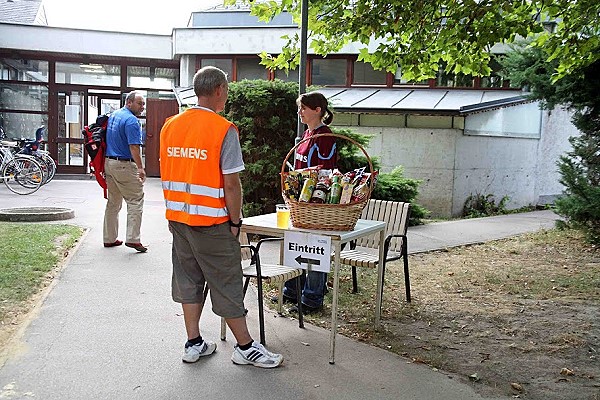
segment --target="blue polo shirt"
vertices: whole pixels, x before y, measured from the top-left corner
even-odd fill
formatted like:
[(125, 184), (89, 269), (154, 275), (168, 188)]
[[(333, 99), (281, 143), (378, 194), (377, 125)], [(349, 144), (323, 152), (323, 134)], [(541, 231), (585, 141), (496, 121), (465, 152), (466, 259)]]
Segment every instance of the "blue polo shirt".
[(111, 156), (127, 158), (132, 158), (129, 145), (142, 145), (142, 133), (141, 126), (136, 116), (127, 108), (123, 107), (110, 115), (108, 123), (106, 138), (107, 147), (106, 152), (106, 156)]

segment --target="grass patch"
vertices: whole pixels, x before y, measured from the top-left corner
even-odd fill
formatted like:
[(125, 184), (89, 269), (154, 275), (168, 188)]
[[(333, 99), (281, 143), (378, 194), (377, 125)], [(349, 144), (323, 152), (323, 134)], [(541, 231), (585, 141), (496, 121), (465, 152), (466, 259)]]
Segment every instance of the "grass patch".
[(0, 222), (0, 321), (4, 321), (7, 313), (13, 312), (17, 309), (42, 287), (50, 274), (68, 250), (73, 246), (83, 233), (83, 229), (71, 225), (49, 224), (5, 223)]

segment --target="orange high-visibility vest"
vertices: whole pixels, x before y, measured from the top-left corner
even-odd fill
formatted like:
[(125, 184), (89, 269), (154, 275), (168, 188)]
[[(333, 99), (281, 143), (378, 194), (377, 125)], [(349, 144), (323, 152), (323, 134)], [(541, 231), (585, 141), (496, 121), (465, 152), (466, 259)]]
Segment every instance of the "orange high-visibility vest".
[(166, 205), (166, 219), (194, 226), (209, 226), (229, 221), (229, 216), (224, 197), (223, 178), (220, 166), (220, 159), (222, 144), (226, 134), (231, 126), (237, 129), (233, 124), (217, 114), (208, 110), (192, 108), (168, 119), (161, 130), (160, 137), (160, 168), (163, 191)]

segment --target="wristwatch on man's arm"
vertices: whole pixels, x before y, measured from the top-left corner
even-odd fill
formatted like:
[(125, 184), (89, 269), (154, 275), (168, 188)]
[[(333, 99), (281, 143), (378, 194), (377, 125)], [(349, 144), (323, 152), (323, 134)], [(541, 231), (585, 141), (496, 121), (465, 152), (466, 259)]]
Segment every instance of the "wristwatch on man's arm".
[(231, 220), (229, 220), (229, 223), (230, 227), (233, 227), (237, 228), (237, 232), (235, 236), (238, 237), (239, 237), (241, 230), (242, 223), (242, 219), (240, 218), (238, 223), (235, 223)]
[(229, 220), (229, 224), (232, 228), (233, 227), (241, 228), (242, 224), (242, 222), (243, 222), (241, 218), (240, 219), (238, 223), (234, 223), (233, 221)]

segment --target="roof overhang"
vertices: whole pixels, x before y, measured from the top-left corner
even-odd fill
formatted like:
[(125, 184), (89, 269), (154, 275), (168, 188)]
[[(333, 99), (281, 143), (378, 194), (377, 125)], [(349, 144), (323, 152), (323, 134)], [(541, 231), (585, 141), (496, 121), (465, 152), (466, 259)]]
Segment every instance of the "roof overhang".
[(520, 90), (498, 89), (442, 89), (420, 88), (322, 88), (317, 90), (324, 94), (329, 100), (334, 109), (338, 112), (358, 113), (415, 114), (463, 116), (472, 113), (485, 111), (531, 101), (526, 94)]
[[(321, 88), (316, 90), (327, 97), (336, 112), (347, 113), (396, 114), (442, 115), (453, 116), (460, 116), (525, 103), (531, 101), (526, 94), (519, 90), (480, 89), (466, 90), (455, 89), (403, 88)], [(175, 88), (175, 93), (180, 105), (195, 105), (197, 100), (192, 87)]]
[(172, 60), (172, 37), (167, 35), (139, 34), (135, 33), (89, 30), (9, 23), (0, 23), (0, 36), (2, 40), (0, 44), (1, 49), (12, 49), (22, 51), (29, 51), (101, 56), (164, 60)]

